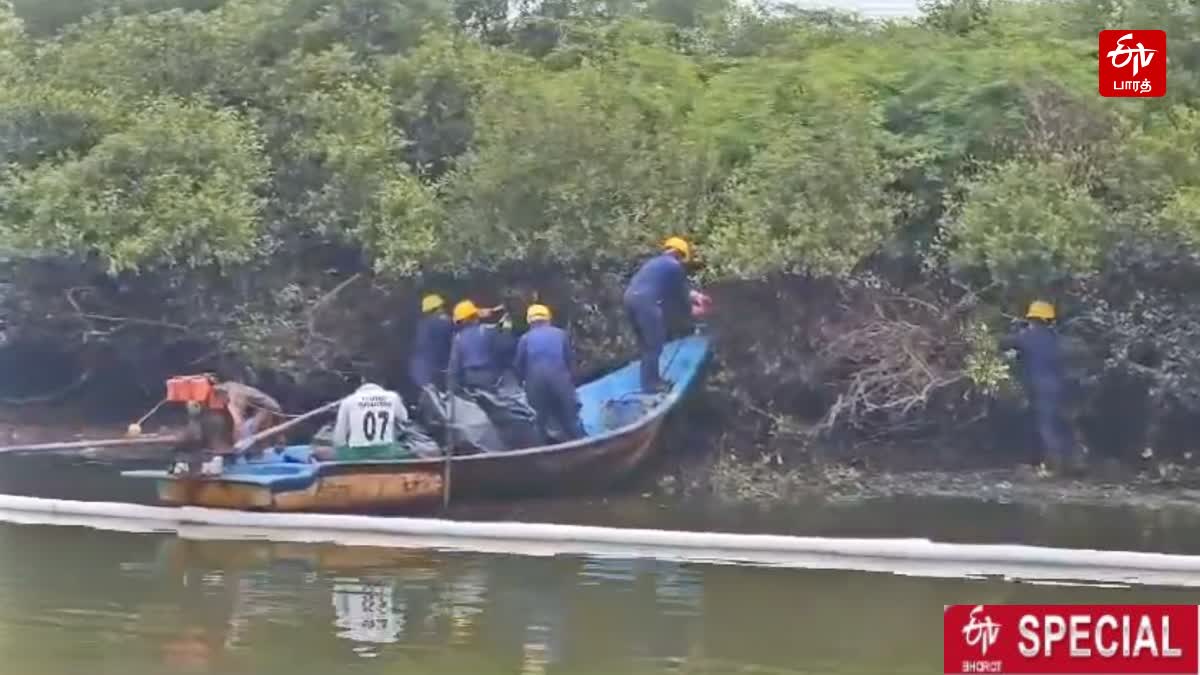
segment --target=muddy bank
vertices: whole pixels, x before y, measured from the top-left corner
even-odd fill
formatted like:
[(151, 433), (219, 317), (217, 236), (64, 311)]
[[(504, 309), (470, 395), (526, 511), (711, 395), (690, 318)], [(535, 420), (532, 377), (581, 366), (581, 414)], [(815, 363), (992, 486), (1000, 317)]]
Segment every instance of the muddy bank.
[[(127, 423), (98, 417), (90, 410), (76, 406), (68, 406), (44, 404), (34, 405), (0, 405), (0, 445), (32, 444), (118, 437), (125, 433)], [(150, 434), (171, 429), (173, 425), (161, 421), (147, 424), (144, 432)]]
[(727, 504), (771, 508), (786, 504), (822, 503), (850, 503), (901, 498), (969, 500), (978, 502), (1035, 506), (1069, 505), (1126, 507), (1152, 509), (1176, 508), (1200, 512), (1200, 467), (1148, 462), (1138, 468), (1113, 461), (1092, 464), (1084, 475), (1070, 477), (1041, 474), (1029, 466), (945, 469), (883, 468), (837, 464), (814, 465), (802, 468), (787, 468), (768, 458), (750, 462), (726, 454), (702, 469), (698, 467), (660, 476), (657, 489), (667, 495), (705, 495)]
[[(567, 500), (551, 500), (557, 510), (594, 511), (588, 522), (603, 523), (617, 511), (638, 513), (639, 522), (653, 520), (654, 511), (682, 508), (679, 503), (703, 503), (702, 511), (712, 514), (713, 509), (733, 513), (745, 508), (768, 511), (815, 504), (847, 505), (900, 498), (970, 500), (975, 502), (1035, 506), (1069, 505), (1200, 511), (1200, 466), (1148, 461), (1135, 466), (1110, 460), (1094, 462), (1085, 476), (1069, 478), (1038, 475), (1029, 466), (996, 466), (995, 457), (975, 456), (974, 461), (962, 461), (971, 456), (961, 449), (948, 467), (939, 468), (920, 451), (879, 448), (851, 462), (817, 462), (804, 466), (787, 466), (778, 453), (753, 460), (683, 443), (690, 435), (678, 428), (671, 430), (674, 443), (645, 471), (613, 494), (587, 495)], [(109, 414), (106, 421), (85, 405), (0, 405), (0, 445), (8, 445), (118, 437), (124, 433), (126, 419)], [(150, 464), (163, 458), (160, 450), (141, 449), (76, 454), (87, 466), (93, 482), (113, 489), (115, 467), (132, 461)], [(450, 517), (487, 519), (529, 517), (542, 511), (544, 500), (532, 499), (518, 502), (456, 505)], [(168, 432), (178, 427), (180, 417), (168, 410), (145, 424), (145, 433)], [(72, 483), (90, 495), (96, 491), (80, 473)], [(92, 495), (96, 498), (115, 499), (118, 493)], [(54, 493), (58, 498), (79, 498), (73, 493)], [(4, 461), (30, 462), (29, 458), (8, 458)], [(72, 461), (62, 456), (52, 462)], [(704, 434), (690, 434), (702, 440)]]

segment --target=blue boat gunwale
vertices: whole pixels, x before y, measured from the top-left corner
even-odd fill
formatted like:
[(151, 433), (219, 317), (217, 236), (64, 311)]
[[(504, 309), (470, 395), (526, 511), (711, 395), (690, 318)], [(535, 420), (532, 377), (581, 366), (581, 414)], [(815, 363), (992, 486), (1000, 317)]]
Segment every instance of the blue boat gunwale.
[[(552, 444), (500, 452), (450, 456), (451, 463), (479, 461), (495, 461), (510, 458), (559, 453), (599, 445), (631, 435), (657, 421), (670, 411), (689, 390), (710, 354), (710, 337), (698, 334), (677, 339), (667, 344), (664, 354), (669, 367), (684, 349), (698, 353), (694, 363), (686, 372), (686, 377), (678, 379), (675, 386), (643, 415), (623, 426), (573, 440)], [(315, 463), (299, 463), (276, 461), (238, 465), (234, 472), (200, 480), (217, 483), (249, 484), (268, 488), (273, 491), (306, 488), (326, 470), (345, 467), (443, 467), (447, 459), (443, 457), (372, 460), (330, 461)], [(162, 470), (122, 471), (123, 476), (134, 478), (153, 478), (163, 480), (181, 480), (181, 478)], [(635, 360), (615, 371), (590, 382), (581, 385), (581, 389), (614, 376), (624, 370), (633, 369), (639, 362)], [(286, 448), (310, 448), (312, 444), (296, 444)], [(673, 344), (675, 348), (667, 359), (666, 353)]]

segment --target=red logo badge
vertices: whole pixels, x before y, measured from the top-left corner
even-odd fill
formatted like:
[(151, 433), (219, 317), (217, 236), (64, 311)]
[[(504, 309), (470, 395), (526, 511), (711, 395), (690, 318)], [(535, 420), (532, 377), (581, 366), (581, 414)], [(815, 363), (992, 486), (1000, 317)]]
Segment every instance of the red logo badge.
[(1099, 33), (1099, 94), (1105, 97), (1160, 97), (1165, 95), (1167, 87), (1167, 42), (1165, 30), (1104, 30)]
[(944, 674), (991, 673), (1005, 675), (1092, 674), (1180, 675), (1200, 673), (1200, 645), (1198, 639), (1200, 608), (1190, 605), (1134, 605), (1112, 606), (1026, 605), (953, 605), (944, 609)]

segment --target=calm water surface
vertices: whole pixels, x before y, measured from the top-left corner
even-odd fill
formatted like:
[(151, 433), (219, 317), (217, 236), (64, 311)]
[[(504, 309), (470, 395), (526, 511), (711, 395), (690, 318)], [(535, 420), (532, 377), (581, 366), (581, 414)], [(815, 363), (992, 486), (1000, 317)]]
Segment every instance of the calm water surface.
[(166, 535), (133, 535), (64, 527), (2, 525), (0, 537), (0, 672), (26, 675), (87, 673), (133, 675), (185, 672), (258, 675), (375, 672), (492, 674), (509, 673), (733, 673), (924, 674), (935, 672), (940, 658), (940, 604), (979, 602), (1199, 602), (1197, 593), (1167, 589), (1040, 586), (981, 580), (932, 580), (875, 574), (671, 564), (651, 561), (507, 557), (256, 542), (189, 541)]
[[(666, 673), (912, 674), (937, 672), (941, 642), (939, 605), (958, 603), (1200, 603), (1200, 592), (1185, 589), (1046, 585), (974, 579), (927, 579), (881, 574), (566, 557), (538, 558), (322, 545), (189, 540), (166, 534), (125, 534), (69, 527), (0, 525), (0, 675), (142, 675), (195, 672), (228, 675), (304, 675), (384, 672), (497, 675), (503, 673)], [(946, 501), (893, 500), (834, 506), (817, 504), (767, 512), (658, 501), (633, 496), (455, 507), (449, 517), (846, 536), (919, 536), (945, 541), (1019, 542), (1060, 546), (1199, 553), (1200, 511), (1065, 507), (1042, 508)], [(148, 487), (114, 477), (118, 467), (59, 456), (0, 460), (0, 492), (52, 497), (152, 502)]]

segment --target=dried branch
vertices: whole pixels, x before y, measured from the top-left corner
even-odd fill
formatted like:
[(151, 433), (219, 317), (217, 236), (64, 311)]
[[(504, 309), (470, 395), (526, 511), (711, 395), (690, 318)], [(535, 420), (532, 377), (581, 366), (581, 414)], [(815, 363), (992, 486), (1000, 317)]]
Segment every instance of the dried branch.
[[(76, 316), (85, 321), (97, 321), (121, 324), (154, 326), (184, 332), (192, 330), (187, 326), (161, 320), (156, 320), (133, 317), (122, 317), (97, 314), (84, 311), (79, 302), (75, 297), (75, 293), (91, 289), (84, 287), (72, 287), (65, 292), (65, 296), (75, 311)], [(108, 335), (115, 331), (108, 331)]]
[[(888, 302), (902, 303), (910, 308), (902, 314), (910, 317), (912, 308), (926, 310), (926, 321), (893, 318), (884, 303), (876, 300), (842, 324), (818, 354), (825, 362), (835, 366), (840, 363), (849, 373), (833, 384), (840, 390), (836, 400), (810, 433), (824, 436), (840, 427), (876, 435), (914, 429), (925, 423), (918, 414), (942, 391), (964, 381), (966, 376), (956, 364), (965, 347), (942, 309), (927, 301), (896, 294), (885, 297)], [(937, 331), (938, 326), (946, 326), (946, 331)]]
[(324, 341), (332, 344), (336, 342), (330, 338), (320, 333), (316, 328), (316, 324), (319, 310), (323, 308), (326, 304), (342, 292), (343, 290), (362, 277), (362, 273), (356, 273), (340, 283), (313, 303), (308, 310), (307, 326), (310, 337)]

